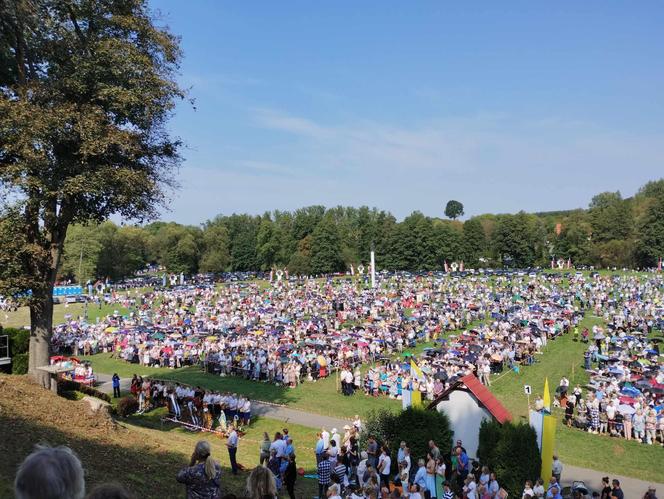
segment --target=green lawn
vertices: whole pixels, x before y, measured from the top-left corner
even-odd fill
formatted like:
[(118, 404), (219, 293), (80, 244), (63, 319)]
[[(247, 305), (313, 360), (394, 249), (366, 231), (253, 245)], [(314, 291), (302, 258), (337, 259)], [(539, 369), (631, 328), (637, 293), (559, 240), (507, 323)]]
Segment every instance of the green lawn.
[[(556, 436), (556, 450), (563, 462), (576, 466), (600, 470), (609, 474), (616, 473), (647, 480), (661, 481), (664, 460), (661, 447), (644, 445), (619, 439), (590, 434), (576, 429), (570, 429), (560, 423), (564, 414), (558, 409), (554, 409), (553, 413), (559, 421)], [(511, 371), (506, 374), (495, 376), (490, 389), (510, 411), (516, 421), (527, 421), (528, 409), (524, 385), (530, 385), (533, 391), (532, 402), (535, 395), (543, 393), (544, 380), (548, 377), (551, 396), (563, 375), (567, 376), (572, 387), (579, 383), (586, 394), (585, 385), (588, 381), (588, 376), (583, 367), (583, 353), (588, 345), (581, 342), (574, 342), (571, 333), (554, 341), (549, 342), (543, 355), (537, 357), (539, 362), (529, 367), (522, 368), (520, 375)], [(584, 327), (591, 329), (594, 324), (603, 324), (602, 319), (587, 315), (580, 324), (580, 331)]]
[[(241, 496), (245, 486), (247, 473), (235, 477), (230, 472), (230, 462), (225, 444), (226, 440), (214, 434), (191, 432), (169, 422), (161, 424), (161, 418), (167, 411), (162, 408), (143, 415), (136, 415), (118, 421), (134, 432), (136, 438), (156, 439), (168, 442), (169, 449), (184, 456), (190, 456), (197, 441), (203, 439), (210, 442), (213, 456), (224, 468), (222, 479), (225, 492), (233, 492)], [(245, 434), (240, 440), (238, 447), (237, 461), (247, 469), (251, 469), (259, 464), (259, 446), (263, 436), (263, 432), (267, 432), (271, 439), (276, 431), (281, 431), (284, 426), (283, 422), (267, 418), (256, 418), (246, 430)], [(316, 441), (316, 431), (310, 428), (294, 424), (288, 424), (289, 435), (293, 438), (298, 467), (303, 467), (308, 475), (316, 472), (314, 452)], [(298, 477), (296, 484), (296, 495), (304, 497), (312, 497), (317, 494), (317, 480)]]
[[(16, 312), (0, 312), (0, 324), (4, 327), (21, 328), (30, 326), (30, 318), (28, 306), (19, 308)], [(84, 304), (80, 303), (76, 303), (67, 305), (61, 304), (54, 304), (53, 323), (55, 325), (65, 322), (65, 315), (70, 315), (74, 318), (84, 315)], [(97, 317), (101, 318), (112, 314), (116, 311), (122, 315), (129, 311), (117, 304), (113, 305), (102, 304), (101, 308), (91, 302), (88, 306), (88, 321), (92, 322), (96, 321)]]
[(82, 358), (91, 361), (94, 371), (110, 374), (117, 372), (122, 378), (131, 377), (134, 373), (159, 379), (170, 380), (227, 392), (243, 393), (252, 399), (287, 405), (293, 408), (308, 412), (337, 417), (352, 417), (356, 414), (365, 417), (370, 410), (382, 408), (397, 410), (401, 407), (401, 402), (383, 398), (365, 397), (362, 392), (347, 398), (336, 390), (336, 377), (332, 376), (317, 382), (306, 382), (295, 388), (280, 387), (270, 383), (257, 382), (235, 377), (222, 377), (204, 373), (197, 367), (189, 367), (175, 370), (159, 368), (149, 368), (110, 358), (110, 354), (98, 354)]

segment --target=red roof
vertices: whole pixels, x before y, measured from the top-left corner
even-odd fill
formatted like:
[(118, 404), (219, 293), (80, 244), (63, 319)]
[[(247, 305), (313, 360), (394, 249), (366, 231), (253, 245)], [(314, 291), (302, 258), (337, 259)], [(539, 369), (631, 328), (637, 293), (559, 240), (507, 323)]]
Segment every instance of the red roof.
[(436, 406), (443, 399), (447, 399), (450, 392), (463, 387), (467, 388), (471, 392), (478, 402), (478, 404), (482, 406), (501, 424), (511, 420), (512, 418), (511, 414), (489, 390), (488, 388), (484, 386), (474, 374), (469, 374), (458, 380), (454, 383), (429, 405), (430, 409)]
[(485, 387), (473, 373), (465, 376), (460, 380), (472, 393), (476, 398), (480, 404), (484, 406), (497, 421), (502, 424), (512, 419), (511, 414), (489, 390), (486, 386)]

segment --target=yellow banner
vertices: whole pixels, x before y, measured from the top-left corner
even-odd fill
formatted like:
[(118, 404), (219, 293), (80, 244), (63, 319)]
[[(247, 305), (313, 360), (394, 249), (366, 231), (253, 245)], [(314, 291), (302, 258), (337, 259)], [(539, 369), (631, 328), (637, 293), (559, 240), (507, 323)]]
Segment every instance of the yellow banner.
[(552, 476), (552, 465), (554, 449), (556, 426), (557, 422), (555, 417), (550, 415), (543, 415), (542, 434), (542, 441), (541, 456), (542, 460), (541, 471), (541, 476), (547, 484), (549, 478)]

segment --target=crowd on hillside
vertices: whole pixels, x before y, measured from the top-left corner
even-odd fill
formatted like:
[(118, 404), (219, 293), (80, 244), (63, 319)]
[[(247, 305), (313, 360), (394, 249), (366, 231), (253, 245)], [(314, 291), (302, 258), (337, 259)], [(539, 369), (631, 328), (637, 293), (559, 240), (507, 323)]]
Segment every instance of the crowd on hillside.
[(606, 312), (605, 319), (607, 327), (593, 326), (592, 331), (584, 331), (581, 340), (589, 344), (584, 356), (585, 367), (590, 376), (590, 383), (585, 387), (576, 386), (570, 390), (568, 380), (563, 377), (557, 390), (556, 404), (564, 410), (564, 423), (593, 433), (639, 441), (650, 445), (657, 444), (664, 446), (664, 371), (662, 367), (660, 349), (661, 339), (653, 335), (654, 313), (648, 306), (638, 302), (635, 306), (614, 307)]
[[(116, 305), (130, 308), (124, 315), (117, 312), (93, 325), (74, 319), (55, 327), (53, 344), (63, 352), (78, 353), (108, 352), (127, 361), (155, 367), (176, 368), (197, 363), (222, 376), (233, 375), (291, 386), (323, 378), (338, 370), (345, 394), (360, 390), (368, 394), (400, 398), (405, 390), (419, 390), (426, 399), (435, 398), (449, 381), (473, 371), (487, 385), (491, 374), (533, 363), (547, 342), (571, 330), (579, 340), (588, 340), (588, 331), (578, 332), (578, 322), (585, 312), (596, 315), (631, 337), (661, 324), (664, 316), (662, 277), (573, 277), (566, 283), (557, 275), (539, 274), (535, 276), (492, 277), (389, 276), (380, 278), (376, 290), (367, 289), (349, 280), (280, 282), (264, 288), (256, 284), (235, 283), (215, 289), (209, 286), (178, 287), (154, 293), (115, 295)], [(431, 346), (413, 360), (402, 355), (420, 342), (429, 342)], [(372, 364), (373, 368), (360, 372), (359, 364)], [(658, 355), (648, 360), (659, 367)], [(620, 363), (610, 365), (614, 370), (623, 368)], [(598, 350), (592, 355), (607, 356)], [(419, 367), (415, 376), (411, 365)]]

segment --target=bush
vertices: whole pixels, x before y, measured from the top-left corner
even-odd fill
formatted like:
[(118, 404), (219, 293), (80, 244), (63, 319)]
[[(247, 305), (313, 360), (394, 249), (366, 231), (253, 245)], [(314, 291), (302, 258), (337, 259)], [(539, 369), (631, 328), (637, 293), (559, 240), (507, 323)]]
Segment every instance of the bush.
[(98, 398), (107, 402), (111, 403), (111, 397), (106, 393), (102, 392), (95, 388), (90, 386), (73, 381), (69, 380), (59, 380), (58, 383), (58, 392), (80, 392), (86, 395)]
[(23, 353), (19, 354), (13, 355), (12, 360), (12, 374), (20, 375), (27, 374), (29, 365), (28, 353)]
[(8, 337), (10, 349), (10, 355), (14, 355), (27, 353), (29, 349), (30, 330), (11, 328), (4, 328), (0, 330), (0, 335), (7, 335)]
[(491, 469), (496, 468), (495, 451), (502, 434), (502, 425), (494, 420), (486, 419), (481, 424), (479, 432), (479, 443), (477, 451), (477, 456), (480, 463), (487, 466)]
[(480, 429), (479, 439), (478, 456), (482, 465), (486, 465), (497, 474), (498, 482), (512, 495), (519, 495), (526, 479), (534, 481), (540, 477), (541, 459), (535, 430), (528, 424), (523, 423), (516, 425), (509, 423), (502, 424), (492, 421), (483, 423)]
[(426, 458), (429, 440), (433, 440), (443, 453), (450, 453), (452, 444), (452, 434), (448, 417), (443, 413), (433, 410), (416, 409), (412, 407), (395, 415), (385, 410), (370, 413), (366, 422), (366, 428), (363, 434), (363, 439), (372, 434), (379, 443), (388, 445), (392, 456), (393, 472), (397, 469), (396, 457), (400, 442), (405, 441), (411, 450), (411, 462), (416, 463), (419, 458)]
[(119, 416), (126, 417), (137, 412), (139, 407), (138, 401), (134, 397), (130, 396), (126, 396), (119, 400), (117, 404), (117, 413)]

